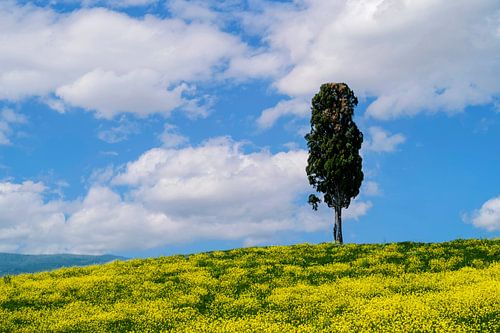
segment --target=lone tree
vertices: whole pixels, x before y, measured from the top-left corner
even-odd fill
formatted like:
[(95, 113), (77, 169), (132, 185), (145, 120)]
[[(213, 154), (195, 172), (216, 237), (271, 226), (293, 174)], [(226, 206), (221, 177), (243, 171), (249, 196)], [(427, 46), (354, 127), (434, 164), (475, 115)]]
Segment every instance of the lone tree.
[[(335, 209), (334, 238), (336, 243), (343, 244), (341, 210), (349, 207), (351, 199), (357, 196), (363, 179), (362, 164), (362, 159), (359, 153), (363, 140), (363, 135), (353, 120), (353, 113), (358, 101), (353, 92), (346, 83), (328, 83), (321, 85), (320, 90), (312, 99), (311, 131), (305, 136), (309, 150), (308, 164), (306, 168), (309, 182), (317, 191), (324, 193), (324, 202), (331, 208)], [(308, 201), (316, 211), (321, 200), (315, 194), (311, 194)]]

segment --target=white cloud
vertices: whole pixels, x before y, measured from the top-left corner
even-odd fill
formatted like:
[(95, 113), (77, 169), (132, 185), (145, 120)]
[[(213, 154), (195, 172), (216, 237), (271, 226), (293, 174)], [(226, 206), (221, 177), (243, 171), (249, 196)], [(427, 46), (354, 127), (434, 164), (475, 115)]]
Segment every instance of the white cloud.
[[(100, 6), (107, 6), (115, 8), (139, 7), (157, 4), (159, 0), (51, 0), (47, 2), (53, 6), (59, 4), (75, 4), (80, 5), (85, 7)], [(35, 0), (35, 2), (42, 2), (39, 0)]]
[(264, 110), (261, 114), (257, 121), (258, 126), (261, 128), (269, 128), (281, 117), (287, 115), (305, 116), (310, 113), (310, 105), (306, 101), (299, 99), (292, 99), (290, 100), (282, 101), (273, 107)]
[[(311, 191), (304, 171), (307, 155), (303, 149), (273, 154), (264, 150), (245, 154), (241, 144), (226, 138), (216, 138), (195, 147), (190, 146), (176, 149), (163, 147), (149, 150), (136, 160), (131, 162), (118, 174), (111, 167), (98, 171), (91, 178), (94, 183), (84, 198), (73, 201), (47, 200), (44, 194), (48, 191), (42, 183), (27, 182), (20, 184), (0, 183), (0, 237), (3, 251), (39, 253), (69, 252), (80, 253), (98, 253), (156, 247), (183, 242), (205, 239), (221, 239), (241, 240), (247, 244), (275, 239), (282, 232), (308, 232), (331, 229), (332, 211), (323, 206), (319, 212), (314, 212), (305, 203), (301, 205), (295, 201)], [(358, 219), (367, 212), (372, 203), (354, 200), (351, 206), (344, 214), (344, 219)], [(121, 195), (112, 186), (119, 186), (125, 191)]]
[[(186, 82), (190, 88), (209, 79), (230, 78), (240, 80), (251, 78), (271, 78), (278, 92), (288, 95), (289, 100), (309, 101), (321, 84), (327, 81), (346, 81), (360, 97), (373, 96), (376, 100), (367, 108), (367, 115), (384, 119), (430, 111), (457, 112), (470, 105), (494, 102), (499, 93), (497, 78), (500, 74), (500, 64), (495, 55), (499, 53), (500, 12), (495, 0), (459, 1), (360, 0), (344, 1), (299, 0), (292, 3), (254, 2), (248, 5), (253, 12), (243, 12), (241, 3), (234, 1), (221, 3), (175, 0), (166, 5), (175, 18), (162, 19), (149, 15), (142, 18), (135, 18), (104, 8), (83, 9), (64, 14), (30, 5), (21, 7), (11, 0), (0, 3), (0, 26), (3, 46), (0, 52), (0, 99), (18, 100), (30, 96), (44, 97), (56, 92), (62, 101), (45, 100), (56, 110), (64, 110), (64, 103), (96, 111), (98, 116), (109, 118), (118, 113), (131, 112), (143, 116), (158, 112), (167, 115), (176, 108), (193, 108), (193, 98), (183, 95)], [(259, 126), (268, 127), (284, 114), (307, 115), (303, 111), (285, 102), (265, 111), (259, 119)], [(88, 0), (84, 5), (110, 5), (116, 7), (156, 4), (154, 0)], [(252, 49), (242, 42), (242, 34), (257, 37), (261, 42), (259, 47)], [(236, 22), (242, 26), (242, 31), (224, 32), (224, 22)]]
[(280, 73), (283, 74), (286, 68), (286, 61), (281, 54), (275, 53), (268, 53), (261, 51), (262, 52), (251, 55), (246, 54), (239, 57), (234, 57), (231, 61), (228, 69), (225, 73), (227, 77), (241, 79), (277, 77)]
[(49, 98), (43, 98), (43, 102), (53, 110), (54, 110), (62, 114), (66, 112), (66, 108), (63, 101), (59, 100), (60, 99), (53, 98), (47, 97)]
[(174, 232), (177, 227), (170, 222), (166, 216), (145, 210), (141, 205), (124, 201), (115, 193), (108, 188), (99, 185), (93, 186), (83, 200), (74, 202), (46, 201), (44, 195), (48, 189), (42, 184), (28, 181), (21, 184), (5, 183), (0, 183), (0, 251), (28, 253), (59, 253), (63, 252), (84, 253), (99, 253), (128, 248), (145, 248), (170, 242), (176, 238), (182, 238), (182, 234)]
[(132, 249), (153, 247), (185, 238), (179, 230), (181, 226), (173, 222), (164, 214), (149, 211), (140, 205), (132, 202), (124, 201), (119, 195), (108, 188), (97, 186), (91, 188), (83, 201), (67, 221), (67, 226), (64, 231), (65, 242), (67, 247), (71, 252), (92, 253), (100, 253), (112, 250)]
[(188, 88), (184, 83), (171, 90), (166, 89), (159, 73), (149, 70), (139, 70), (120, 75), (110, 71), (104, 71), (97, 69), (84, 75), (74, 82), (60, 87), (56, 91), (57, 95), (69, 104), (91, 110), (95, 110), (98, 117), (110, 119), (119, 113), (130, 112), (140, 116), (146, 116), (152, 113), (163, 113), (168, 116), (171, 111), (183, 104), (182, 93)]
[(347, 82), (359, 97), (372, 96), (376, 100), (367, 108), (367, 115), (381, 119), (415, 114), (423, 111), (434, 112), (438, 111), (455, 112), (463, 110), (467, 106), (493, 102), (500, 92), (498, 81), (500, 74), (500, 63), (497, 56), (500, 52), (500, 10), (496, 0), (465, 1), (428, 0), (424, 1), (396, 0), (360, 0), (346, 1), (300, 0), (290, 4), (264, 3), (262, 12), (247, 14), (244, 21), (249, 31), (258, 31), (266, 43), (270, 54), (279, 54), (281, 59), (289, 59), (287, 64), (291, 69), (283, 75), (276, 75), (274, 84), (278, 91), (294, 98), (304, 98), (309, 100), (323, 82)]
[(13, 131), (12, 126), (14, 124), (21, 124), (26, 122), (27, 120), (25, 116), (21, 114), (15, 112), (11, 109), (5, 107), (0, 113), (0, 145), (7, 145), (11, 144), (10, 137)]
[[(127, 186), (131, 188), (127, 195), (128, 200), (139, 204), (150, 211), (160, 212), (185, 226), (188, 239), (204, 238), (223, 239), (268, 239), (283, 231), (314, 231), (328, 228), (330, 224), (330, 212), (317, 214), (304, 204), (298, 206), (294, 202), (299, 196), (310, 191), (305, 172), (307, 152), (300, 150), (272, 154), (267, 151), (244, 153), (241, 144), (226, 138), (217, 138), (208, 141), (198, 147), (187, 147), (180, 149), (157, 148), (148, 151), (135, 161), (128, 164), (125, 170), (116, 176), (112, 183), (116, 185)], [(352, 207), (346, 211), (346, 219), (356, 219), (365, 214), (372, 203), (354, 201)]]
[(382, 192), (380, 188), (378, 183), (374, 181), (364, 181), (363, 184), (362, 193), (367, 196), (378, 196), (382, 194)]
[(115, 175), (115, 170), (113, 166), (112, 165), (108, 165), (107, 167), (94, 169), (88, 178), (87, 183), (93, 185), (104, 186), (109, 183), (109, 182)]
[(289, 142), (288, 142), (282, 145), (284, 147), (291, 151), (295, 150), (299, 150), (300, 148), (298, 147), (300, 147), (298, 143), (296, 142), (291, 141)]
[(127, 140), (130, 135), (134, 134), (139, 132), (139, 125), (135, 122), (131, 121), (124, 117), (122, 117), (119, 121), (117, 126), (112, 127), (108, 129), (98, 131), (98, 137), (99, 139), (111, 144), (116, 143)]
[(89, 5), (94, 5), (95, 3), (99, 4), (103, 4), (114, 7), (121, 7), (119, 8), (128, 7), (144, 6), (158, 3), (158, 0), (83, 0), (83, 3), (87, 3)]
[(164, 130), (159, 137), (160, 141), (163, 143), (163, 147), (169, 148), (173, 148), (181, 146), (189, 141), (190, 140), (186, 137), (178, 133), (175, 126), (170, 124), (165, 124), (164, 126)]
[(128, 164), (125, 172), (116, 177), (114, 184), (134, 186), (131, 195), (135, 200), (141, 200), (145, 206), (177, 216), (195, 216), (202, 221), (214, 220), (222, 223), (231, 221), (236, 216), (240, 219), (259, 220), (274, 216), (280, 216), (291, 209), (291, 203), (298, 194), (308, 190), (307, 180), (304, 171), (307, 152), (295, 151), (273, 155), (265, 151), (248, 154), (242, 153), (240, 144), (231, 142), (227, 137), (208, 141), (200, 147), (189, 147), (177, 150), (160, 148), (151, 150), (142, 155), (137, 161)]
[(406, 138), (401, 134), (394, 134), (392, 135), (388, 132), (379, 127), (369, 127), (368, 131), (370, 135), (370, 138), (366, 140), (363, 145), (363, 149), (370, 151), (379, 152), (392, 152), (396, 150), (397, 146), (405, 142)]
[(343, 219), (350, 219), (359, 220), (360, 217), (366, 215), (369, 209), (373, 206), (371, 202), (369, 201), (360, 201), (355, 199), (351, 203), (349, 207), (343, 213)]
[(1, 113), (1, 119), (6, 122), (11, 123), (25, 123), (27, 120), (25, 116), (21, 114), (15, 112), (11, 109), (7, 108), (4, 108)]
[(219, 26), (225, 26), (229, 23), (235, 23), (239, 25), (241, 18), (240, 12), (243, 11), (246, 6), (245, 2), (240, 0), (211, 1), (201, 0), (170, 0), (165, 3), (166, 8), (174, 16), (189, 21), (194, 21), (215, 24)]
[(57, 251), (60, 238), (59, 230), (64, 225), (65, 217), (64, 213), (67, 207), (60, 202), (54, 201), (44, 202), (44, 192), (47, 190), (43, 184), (27, 181), (20, 184), (15, 184), (7, 182), (0, 182), (0, 252), (20, 252), (33, 250), (37, 252), (42, 249), (48, 252)]
[(187, 20), (192, 20), (197, 21), (208, 22), (213, 23), (221, 19), (220, 15), (209, 7), (209, 2), (205, 1), (201, 2), (197, 1), (172, 0), (165, 3), (170, 12), (177, 17)]
[[(232, 57), (240, 57), (247, 52), (247, 47), (237, 37), (222, 31), (214, 24), (199, 22), (188, 23), (175, 18), (162, 19), (148, 15), (143, 18), (135, 18), (103, 8), (80, 9), (66, 14), (60, 14), (50, 9), (27, 5), (22, 7), (10, 1), (0, 3), (0, 24), (2, 47), (0, 54), (0, 99), (15, 101), (31, 96), (39, 96), (57, 110), (64, 110), (64, 104), (95, 111), (99, 117), (110, 118), (118, 113), (129, 112), (142, 116), (157, 112), (168, 116), (173, 109), (185, 108), (191, 113), (204, 113), (203, 106), (198, 105), (199, 101), (193, 94), (196, 83), (211, 79), (223, 72), (226, 64)], [(60, 98), (60, 102), (46, 97), (52, 94)]]
[(485, 229), (488, 231), (500, 231), (500, 195), (499, 197), (493, 198), (487, 201), (483, 204), (479, 210), (474, 211), (470, 219), (466, 218), (465, 220), (471, 220), (473, 225), (479, 228)]

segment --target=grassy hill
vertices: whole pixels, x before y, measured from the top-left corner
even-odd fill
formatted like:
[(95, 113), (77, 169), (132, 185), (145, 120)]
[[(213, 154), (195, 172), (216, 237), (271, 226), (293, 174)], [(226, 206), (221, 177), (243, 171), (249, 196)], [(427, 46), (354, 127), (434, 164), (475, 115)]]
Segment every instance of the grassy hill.
[(284, 246), (242, 249), (140, 260), (118, 261), (105, 265), (63, 269), (51, 272), (3, 277), (0, 281), (0, 332), (7, 332), (127, 332), (334, 332), (500, 332), (500, 240), (458, 240), (439, 244), (401, 243), (378, 245), (352, 245), (336, 246), (332, 244)]
[(58, 268), (74, 266), (81, 266), (106, 263), (115, 260), (122, 260), (126, 258), (109, 255), (96, 256), (84, 255), (59, 254), (55, 255), (28, 255), (4, 253), (0, 253), (0, 276), (24, 273), (31, 273), (56, 269)]

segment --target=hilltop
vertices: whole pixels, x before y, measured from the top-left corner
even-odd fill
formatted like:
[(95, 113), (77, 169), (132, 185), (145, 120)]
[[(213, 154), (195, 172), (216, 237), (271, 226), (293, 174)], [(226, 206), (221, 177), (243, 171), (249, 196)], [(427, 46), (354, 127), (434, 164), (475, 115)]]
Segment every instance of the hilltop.
[(281, 332), (351, 332), (362, 331), (385, 332), (433, 331), (442, 332), (498, 332), (500, 328), (500, 240), (460, 240), (444, 243), (406, 243), (337, 246), (333, 244), (279, 246), (218, 251), (191, 255), (117, 261), (108, 264), (66, 269), (34, 274), (27, 274), (0, 279), (0, 331), (103, 332)]

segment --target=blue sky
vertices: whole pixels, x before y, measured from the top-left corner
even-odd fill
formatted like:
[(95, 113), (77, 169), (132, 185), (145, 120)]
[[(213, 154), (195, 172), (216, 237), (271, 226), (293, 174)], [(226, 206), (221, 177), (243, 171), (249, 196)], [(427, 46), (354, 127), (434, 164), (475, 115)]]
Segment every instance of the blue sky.
[(361, 101), (355, 112), (356, 122), (365, 135), (362, 151), (365, 178), (361, 192), (344, 214), (344, 241), (355, 243), (410, 241), (433, 242), (462, 238), (492, 238), (500, 235), (500, 60), (500, 6), (493, 0), (468, 1), (342, 0), (251, 1), (71, 0), (1, 1), (0, 10), (0, 252), (35, 253), (111, 253), (129, 256), (152, 256), (248, 246), (332, 241), (333, 212), (325, 207), (314, 213), (306, 203), (310, 188), (304, 171), (307, 155), (304, 134), (308, 131), (310, 100), (323, 82), (347, 82)]

